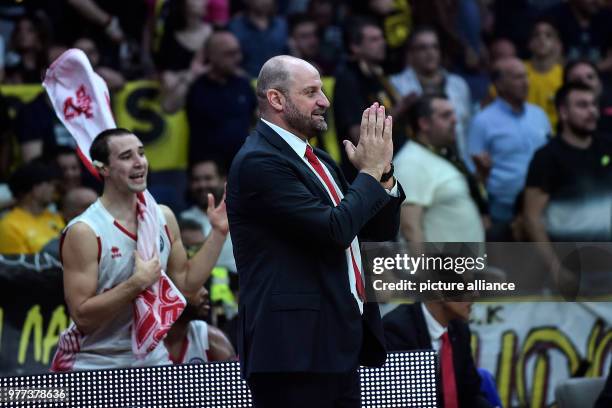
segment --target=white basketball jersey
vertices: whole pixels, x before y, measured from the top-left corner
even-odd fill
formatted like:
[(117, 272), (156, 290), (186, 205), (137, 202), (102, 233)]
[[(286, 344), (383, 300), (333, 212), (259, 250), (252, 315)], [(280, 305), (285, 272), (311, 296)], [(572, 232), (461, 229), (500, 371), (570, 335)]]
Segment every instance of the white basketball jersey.
[[(88, 334), (82, 334), (73, 322), (61, 336), (51, 369), (53, 371), (61, 371), (84, 370), (171, 364), (163, 342), (143, 360), (137, 360), (133, 354), (131, 342), (131, 328), (133, 320), (132, 302), (130, 303), (109, 322)], [(73, 225), (79, 222), (87, 224), (94, 232), (98, 240), (99, 258), (97, 294), (100, 294), (127, 280), (133, 273), (135, 259), (133, 254), (136, 248), (136, 236), (120, 225), (98, 200), (83, 213), (68, 224), (64, 233)], [(171, 247), (169, 234), (162, 211), (158, 205), (157, 209), (160, 222), (160, 261), (162, 268), (166, 270)]]
[(209, 349), (208, 332), (208, 326), (206, 322), (201, 320), (194, 320), (189, 323), (187, 334), (181, 350), (181, 354), (176, 360), (172, 359), (174, 364), (200, 364), (210, 361), (207, 353)]

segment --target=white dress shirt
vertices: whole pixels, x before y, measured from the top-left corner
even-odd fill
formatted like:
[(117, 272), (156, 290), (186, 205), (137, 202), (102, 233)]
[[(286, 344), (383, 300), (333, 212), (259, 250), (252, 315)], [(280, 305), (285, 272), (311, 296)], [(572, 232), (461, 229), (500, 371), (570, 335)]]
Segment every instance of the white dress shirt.
[[(308, 143), (290, 132), (268, 121), (262, 119), (262, 121), (272, 128), (295, 152), (315, 175), (331, 198), (333, 203), (333, 197), (326, 184), (308, 161), (305, 155)], [(361, 313), (363, 313), (363, 303), (359, 297), (356, 290), (356, 285), (354, 271), (352, 265), (351, 254), (348, 247), (345, 251), (347, 259), (347, 270), (351, 291), (358, 304)], [(363, 277), (363, 270), (358, 239), (356, 236), (351, 243), (351, 246), (355, 260), (362, 274), (362, 280), (365, 284)], [(330, 173), (326, 165), (322, 163), (322, 167), (341, 201), (344, 197), (341, 190)], [(393, 188), (386, 192), (393, 197), (399, 197), (397, 182), (395, 182)]]
[(424, 303), (420, 303), (430, 337), (432, 347), (434, 351), (439, 354), (441, 348), (442, 342), (441, 338), (444, 333), (447, 332), (447, 328), (443, 327), (433, 316), (426, 307)]

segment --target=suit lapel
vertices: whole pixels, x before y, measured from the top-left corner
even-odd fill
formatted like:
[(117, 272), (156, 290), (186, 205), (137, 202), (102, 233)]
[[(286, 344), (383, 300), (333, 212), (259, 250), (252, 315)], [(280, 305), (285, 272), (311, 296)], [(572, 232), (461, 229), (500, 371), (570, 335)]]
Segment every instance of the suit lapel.
[(414, 320), (417, 326), (418, 340), (419, 346), (425, 349), (432, 349), (432, 343), (427, 326), (423, 312), (421, 308), (421, 304), (422, 303), (418, 302), (413, 305), (414, 316)]
[[(260, 120), (257, 125), (256, 130), (272, 145), (279, 149), (281, 155), (291, 162), (300, 173), (305, 183), (311, 191), (316, 192), (318, 196), (330, 205), (334, 206), (333, 200), (315, 174), (308, 166), (284, 140), (270, 127), (262, 121)], [(328, 164), (321, 160), (319, 161), (323, 162), (329, 168)], [(334, 171), (329, 171), (333, 175)]]

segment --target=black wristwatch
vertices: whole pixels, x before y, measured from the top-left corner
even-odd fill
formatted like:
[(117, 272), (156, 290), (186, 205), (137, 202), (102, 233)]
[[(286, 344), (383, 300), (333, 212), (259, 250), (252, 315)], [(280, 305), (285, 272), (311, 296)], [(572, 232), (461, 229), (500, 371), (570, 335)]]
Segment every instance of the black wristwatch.
[(380, 181), (381, 182), (383, 183), (386, 182), (393, 177), (394, 173), (394, 167), (393, 163), (390, 163), (390, 170), (387, 172), (382, 174)]

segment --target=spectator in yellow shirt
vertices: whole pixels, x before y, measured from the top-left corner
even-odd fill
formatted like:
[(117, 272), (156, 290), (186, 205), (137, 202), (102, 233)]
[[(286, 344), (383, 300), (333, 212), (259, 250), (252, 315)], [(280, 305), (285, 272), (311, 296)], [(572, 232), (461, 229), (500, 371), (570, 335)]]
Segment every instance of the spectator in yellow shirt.
[(529, 49), (531, 53), (531, 57), (525, 64), (527, 71), (529, 86), (529, 90), (527, 101), (540, 107), (544, 110), (547, 115), (553, 129), (555, 128), (558, 120), (554, 100), (555, 94), (562, 84), (563, 80), (563, 69), (561, 63), (561, 44), (557, 30), (550, 22), (544, 19), (540, 19), (534, 23), (529, 42)]
[(61, 215), (49, 211), (48, 207), (52, 202), (55, 194), (54, 173), (51, 168), (36, 160), (20, 166), (9, 178), (9, 187), (17, 202), (16, 206), (0, 220), (0, 254), (32, 254), (38, 252), (46, 243), (60, 234), (65, 225)]

